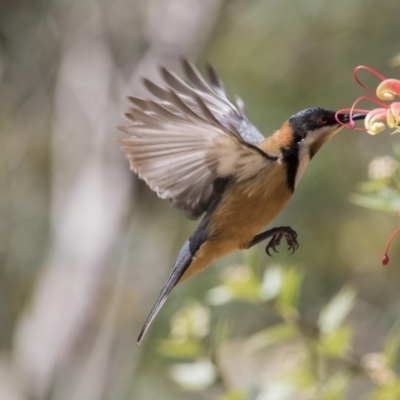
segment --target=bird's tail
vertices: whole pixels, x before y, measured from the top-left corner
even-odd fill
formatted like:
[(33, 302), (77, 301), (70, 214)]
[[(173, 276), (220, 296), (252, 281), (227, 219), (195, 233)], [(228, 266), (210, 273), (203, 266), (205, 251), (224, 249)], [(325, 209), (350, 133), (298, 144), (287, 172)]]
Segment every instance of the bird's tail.
[(172, 290), (179, 281), (192, 262), (193, 256), (190, 250), (190, 241), (186, 241), (179, 254), (175, 262), (171, 273), (162, 290), (160, 295), (147, 318), (145, 323), (139, 335), (137, 340), (137, 344), (139, 345), (153, 320), (167, 299), (170, 294)]

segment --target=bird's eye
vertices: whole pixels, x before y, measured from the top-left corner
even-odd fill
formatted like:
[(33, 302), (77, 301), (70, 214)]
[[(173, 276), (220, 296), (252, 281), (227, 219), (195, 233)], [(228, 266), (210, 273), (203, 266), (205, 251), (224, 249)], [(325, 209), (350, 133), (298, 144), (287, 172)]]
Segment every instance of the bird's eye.
[(323, 116), (322, 116), (318, 118), (318, 123), (320, 123), (321, 125), (325, 125), (329, 122), (328, 121), (327, 117)]

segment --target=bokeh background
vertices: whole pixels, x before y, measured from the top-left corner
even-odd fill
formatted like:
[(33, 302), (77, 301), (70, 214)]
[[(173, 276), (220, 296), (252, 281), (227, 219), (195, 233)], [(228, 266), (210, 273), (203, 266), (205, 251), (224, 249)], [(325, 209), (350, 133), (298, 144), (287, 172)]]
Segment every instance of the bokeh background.
[[(390, 67), (388, 60), (399, 53), (399, 4), (395, 1), (377, 1), (268, 0), (1, 0), (0, 11), (0, 398), (6, 400), (41, 399), (73, 400), (124, 399), (215, 399), (219, 391), (186, 392), (172, 381), (167, 373), (170, 362), (157, 352), (157, 340), (168, 337), (171, 314), (191, 299), (204, 300), (207, 290), (216, 285), (224, 268), (244, 261), (246, 254), (234, 253), (176, 289), (140, 347), (136, 347), (136, 337), (167, 276), (180, 246), (196, 226), (160, 199), (130, 172), (128, 164), (114, 140), (119, 134), (115, 127), (125, 122), (121, 116), (127, 106), (126, 94), (145, 95), (140, 79), (143, 75), (157, 81), (159, 64), (179, 72), (179, 57), (184, 56), (202, 66), (206, 60), (214, 66), (231, 94), (239, 94), (245, 101), (252, 121), (268, 136), (287, 118), (304, 107), (317, 106), (336, 109), (349, 106), (363, 91), (353, 80), (352, 69), (361, 64), (372, 66), (387, 76), (398, 76), (399, 71)], [(304, 276), (300, 305), (311, 320), (317, 309), (346, 284), (357, 291), (357, 305), (351, 315), (355, 333), (353, 348), (362, 353), (377, 351), (386, 332), (400, 314), (400, 247), (395, 243), (391, 253), (392, 265), (381, 268), (381, 253), (389, 233), (399, 224), (395, 215), (364, 209), (348, 201), (358, 183), (367, 179), (368, 162), (375, 157), (390, 154), (398, 138), (389, 135), (373, 137), (363, 133), (343, 131), (321, 150), (306, 172), (290, 204), (273, 224), (291, 225), (299, 233), (300, 249), (291, 257), (284, 250), (268, 259), (261, 244), (255, 252), (262, 267), (275, 263), (298, 265)], [(229, 317), (232, 338), (244, 337), (272, 322), (257, 306), (236, 304), (213, 310), (212, 321)], [(360, 397), (369, 388), (361, 381), (354, 383), (352, 398)], [(265, 355), (269, 359), (280, 355), (273, 352)]]

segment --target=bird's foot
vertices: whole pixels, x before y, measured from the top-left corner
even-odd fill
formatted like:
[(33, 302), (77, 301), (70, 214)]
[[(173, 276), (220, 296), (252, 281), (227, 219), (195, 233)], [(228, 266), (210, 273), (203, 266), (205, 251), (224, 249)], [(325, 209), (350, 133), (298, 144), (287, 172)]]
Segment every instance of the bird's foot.
[(268, 244), (265, 249), (267, 254), (270, 256), (272, 256), (270, 252), (271, 249), (276, 252), (278, 252), (276, 247), (279, 246), (283, 237), (285, 238), (288, 245), (288, 249), (292, 255), (299, 246), (297, 239), (297, 233), (292, 228), (288, 227), (280, 227), (278, 231), (274, 233)]

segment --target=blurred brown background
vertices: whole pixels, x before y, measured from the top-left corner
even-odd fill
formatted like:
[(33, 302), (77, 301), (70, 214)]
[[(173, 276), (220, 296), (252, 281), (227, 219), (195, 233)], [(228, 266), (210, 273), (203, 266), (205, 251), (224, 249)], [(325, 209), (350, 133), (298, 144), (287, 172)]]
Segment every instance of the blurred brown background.
[[(334, 109), (348, 106), (362, 92), (352, 78), (353, 67), (365, 63), (387, 76), (398, 76), (399, 71), (389, 67), (388, 60), (399, 53), (399, 5), (394, 1), (373, 1), (201, 0), (1, 0), (0, 9), (0, 400), (42, 399), (73, 400), (121, 399), (212, 399), (208, 393), (188, 394), (178, 390), (165, 373), (167, 363), (155, 350), (155, 342), (168, 334), (169, 317), (188, 298), (203, 299), (207, 289), (215, 284), (223, 267), (242, 260), (243, 255), (236, 253), (176, 289), (139, 349), (135, 343), (140, 327), (157, 296), (181, 244), (196, 226), (162, 201), (129, 171), (129, 166), (113, 139), (119, 135), (114, 126), (124, 123), (121, 115), (128, 104), (123, 97), (129, 94), (144, 95), (140, 77), (156, 78), (159, 63), (177, 71), (181, 55), (199, 63), (211, 62), (231, 94), (238, 93), (245, 101), (252, 121), (267, 135), (279, 127), (281, 122), (304, 107), (319, 106)], [(346, 283), (357, 289), (360, 308), (355, 318), (357, 331), (355, 347), (360, 351), (374, 351), (386, 329), (400, 313), (399, 246), (392, 249), (392, 265), (385, 269), (380, 266), (381, 253), (389, 232), (397, 226), (396, 216), (361, 209), (347, 201), (357, 183), (366, 179), (368, 163), (373, 157), (391, 153), (391, 145), (399, 138), (344, 131), (322, 149), (305, 174), (292, 201), (274, 224), (290, 225), (299, 232), (300, 249), (291, 257), (283, 250), (271, 260), (264, 255), (264, 246), (259, 246), (260, 257), (266, 265), (275, 261), (299, 265), (306, 275), (302, 306), (309, 314)], [(249, 307), (218, 309), (214, 318), (226, 314), (233, 320), (233, 336), (245, 335), (268, 323)]]

